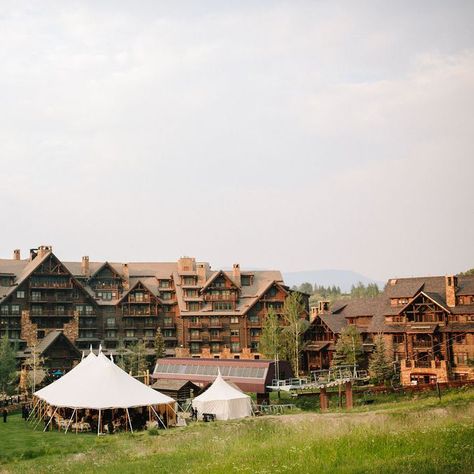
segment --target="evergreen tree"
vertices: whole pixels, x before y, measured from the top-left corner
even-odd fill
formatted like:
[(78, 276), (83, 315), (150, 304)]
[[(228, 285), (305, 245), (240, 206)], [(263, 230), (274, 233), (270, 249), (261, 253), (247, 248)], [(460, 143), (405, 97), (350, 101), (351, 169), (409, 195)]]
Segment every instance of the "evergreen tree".
[(9, 394), (13, 392), (14, 385), (16, 377), (16, 365), (15, 350), (10, 343), (7, 334), (0, 340), (0, 393)]
[(373, 382), (377, 384), (382, 384), (390, 380), (393, 375), (393, 369), (392, 362), (386, 351), (385, 341), (383, 335), (381, 333), (375, 337), (375, 347), (369, 361), (369, 373)]
[(129, 352), (126, 357), (127, 363), (127, 369), (134, 375), (140, 376), (144, 374), (148, 367), (146, 345), (143, 340), (139, 340), (134, 344), (129, 347)]
[(265, 357), (269, 359), (274, 359), (278, 356), (281, 357), (282, 341), (281, 328), (278, 316), (273, 308), (270, 308), (266, 317), (263, 322), (262, 331), (259, 343), (259, 352)]
[(155, 354), (156, 358), (163, 358), (165, 355), (165, 342), (160, 327), (158, 327), (155, 335), (154, 344)]
[(332, 367), (337, 368), (346, 365), (352, 366), (359, 364), (363, 358), (363, 351), (362, 338), (357, 328), (353, 325), (349, 325), (341, 333), (336, 343), (336, 350), (332, 362)]
[(301, 353), (304, 348), (302, 337), (310, 323), (304, 317), (304, 307), (302, 302), (300, 293), (293, 292), (286, 298), (283, 309), (283, 315), (284, 327), (282, 331), (283, 337), (283, 343), (286, 356), (289, 360), (293, 370), (295, 377), (298, 377), (299, 371)]
[(117, 353), (116, 359), (115, 362), (117, 366), (126, 371), (129, 371), (128, 367), (126, 354), (128, 352), (124, 345), (123, 341), (119, 339), (119, 343), (116, 351)]

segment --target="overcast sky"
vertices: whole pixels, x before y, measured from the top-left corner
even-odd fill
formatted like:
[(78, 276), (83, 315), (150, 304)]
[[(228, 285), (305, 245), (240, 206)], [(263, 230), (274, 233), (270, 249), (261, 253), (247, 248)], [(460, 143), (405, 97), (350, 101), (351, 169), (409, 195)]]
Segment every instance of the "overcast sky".
[(255, 1), (36, 1), (0, 0), (0, 256), (8, 258), (15, 247), (25, 251), (39, 244), (50, 244), (61, 259), (77, 259), (86, 254), (93, 260), (174, 260), (186, 254), (224, 268), (237, 261), (244, 267), (275, 268), (288, 271), (336, 268), (358, 271), (374, 278), (447, 273), (474, 267), (474, 1), (339, 1)]

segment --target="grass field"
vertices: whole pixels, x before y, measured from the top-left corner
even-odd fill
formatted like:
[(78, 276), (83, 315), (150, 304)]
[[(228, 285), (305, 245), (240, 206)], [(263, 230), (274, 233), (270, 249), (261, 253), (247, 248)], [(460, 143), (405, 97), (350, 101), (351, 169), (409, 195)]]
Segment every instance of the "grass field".
[(0, 422), (0, 472), (99, 472), (222, 473), (226, 472), (259, 473), (313, 473), (318, 472), (359, 473), (474, 473), (474, 389), (453, 391), (444, 394), (441, 401), (431, 394), (394, 401), (390, 397), (375, 407), (359, 406), (352, 413), (334, 412), (323, 414), (307, 412), (229, 422), (201, 423), (160, 432), (155, 436), (144, 433), (97, 437), (91, 434), (80, 435), (35, 431), (17, 415), (11, 416), (6, 424)]

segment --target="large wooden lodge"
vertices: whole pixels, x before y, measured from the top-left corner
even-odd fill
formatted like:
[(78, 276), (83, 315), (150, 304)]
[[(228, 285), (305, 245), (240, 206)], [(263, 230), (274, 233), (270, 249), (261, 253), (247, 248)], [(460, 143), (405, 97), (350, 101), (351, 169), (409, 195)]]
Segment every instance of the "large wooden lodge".
[(474, 357), (474, 275), (466, 276), (453, 276), (414, 278), (389, 279), (383, 293), (375, 298), (363, 298), (337, 301), (331, 304), (327, 302), (320, 302), (317, 307), (311, 309), (311, 325), (307, 335), (306, 362), (310, 369), (329, 368), (334, 353), (337, 339), (346, 326), (353, 324), (357, 327), (362, 336), (364, 349), (367, 356), (372, 352), (375, 335), (383, 333), (387, 350), (399, 367), (402, 384), (444, 382), (452, 380), (474, 379), (474, 370), (467, 362)]
[[(31, 250), (27, 259), (22, 259), (19, 250), (15, 250), (12, 259), (0, 259), (0, 336), (6, 334), (26, 356), (33, 346), (51, 350), (50, 358), (58, 361), (64, 352), (64, 367), (56, 367), (67, 370), (71, 364), (64, 335), (78, 349), (97, 348), (100, 344), (111, 354), (117, 349), (120, 341), (126, 346), (143, 339), (151, 348), (158, 326), (162, 330), (167, 356), (188, 357), (258, 359), (260, 355), (258, 346), (264, 318), (270, 307), (280, 314), (290, 289), (285, 286), (280, 271), (242, 271), (237, 263), (231, 271), (212, 270), (209, 264), (187, 257), (171, 263), (137, 263), (93, 262), (86, 256), (79, 262), (62, 262), (53, 252), (50, 245)], [(53, 352), (50, 344), (59, 344), (59, 355)]]

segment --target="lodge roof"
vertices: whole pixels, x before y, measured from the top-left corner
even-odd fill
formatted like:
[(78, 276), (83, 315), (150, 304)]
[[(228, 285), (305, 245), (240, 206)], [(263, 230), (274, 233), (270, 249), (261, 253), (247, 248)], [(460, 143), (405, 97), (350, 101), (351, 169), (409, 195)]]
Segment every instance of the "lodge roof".
[[(383, 292), (375, 298), (358, 298), (337, 300), (332, 304), (330, 312), (319, 314), (320, 319), (332, 332), (340, 333), (348, 323), (348, 318), (367, 316), (372, 317), (369, 326), (360, 330), (372, 333), (383, 332), (406, 332), (406, 326), (394, 324), (386, 324), (385, 316), (393, 316), (397, 315), (410, 305), (412, 300), (418, 295), (423, 294), (449, 314), (474, 314), (474, 304), (466, 304), (449, 307), (446, 301), (446, 276), (436, 276), (434, 277), (399, 278), (389, 280)], [(474, 295), (474, 275), (457, 275), (456, 290), (456, 296)], [(410, 300), (403, 306), (393, 306), (390, 300), (404, 298)], [(458, 322), (454, 326), (458, 327)]]
[[(123, 297), (135, 287), (139, 282), (155, 296), (159, 299), (163, 291), (176, 291), (176, 300), (182, 315), (201, 315), (212, 311), (212, 303), (202, 300), (202, 307), (200, 311), (188, 311), (181, 282), (181, 276), (186, 275), (198, 276), (198, 266), (200, 272), (204, 271), (204, 276), (207, 283), (212, 282), (220, 273), (239, 287), (240, 294), (234, 311), (226, 311), (226, 315), (244, 315), (274, 283), (278, 284), (285, 289), (281, 272), (269, 270), (261, 271), (241, 272), (245, 275), (253, 275), (250, 285), (238, 285), (233, 276), (233, 272), (224, 270), (214, 271), (207, 262), (195, 262), (194, 270), (180, 271), (178, 262), (131, 262), (123, 263), (119, 262), (89, 261), (87, 274), (83, 273), (82, 262), (73, 262), (67, 261), (62, 263), (76, 281), (95, 302), (98, 306), (107, 306), (119, 304)], [(0, 272), (12, 274), (14, 278), (14, 284), (10, 286), (0, 286), (0, 303), (7, 297), (14, 292), (23, 281), (27, 279), (36, 268), (53, 253), (50, 249), (42, 255), (29, 259), (18, 260), (12, 259), (0, 259)], [(108, 265), (123, 279), (125, 290), (120, 296), (112, 300), (102, 300), (96, 298), (95, 290), (90, 286), (92, 280), (100, 275), (100, 271)], [(174, 287), (169, 289), (160, 287), (159, 280), (170, 280), (174, 279)], [(201, 281), (194, 287), (199, 290), (205, 287), (204, 283)], [(164, 304), (174, 304), (164, 300), (160, 300)]]

